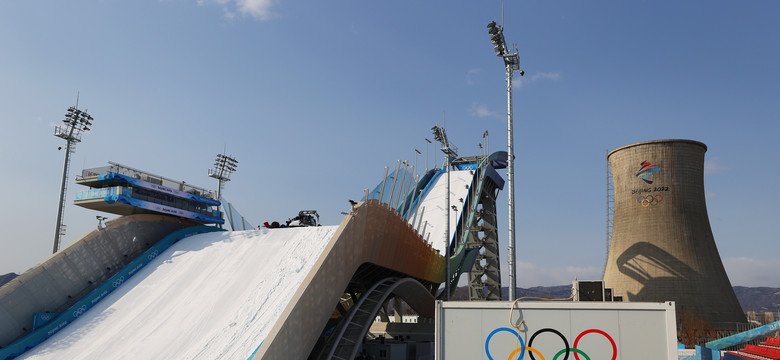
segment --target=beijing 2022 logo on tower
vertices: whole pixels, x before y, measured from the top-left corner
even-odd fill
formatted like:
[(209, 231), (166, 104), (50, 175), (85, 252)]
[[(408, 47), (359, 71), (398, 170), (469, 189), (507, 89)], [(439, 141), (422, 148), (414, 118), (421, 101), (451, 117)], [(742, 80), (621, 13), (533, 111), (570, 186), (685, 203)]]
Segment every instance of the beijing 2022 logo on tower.
[(648, 184), (652, 184), (654, 182), (648, 178), (655, 172), (660, 171), (660, 166), (653, 165), (647, 161), (642, 161), (640, 171), (635, 175), (641, 179)]

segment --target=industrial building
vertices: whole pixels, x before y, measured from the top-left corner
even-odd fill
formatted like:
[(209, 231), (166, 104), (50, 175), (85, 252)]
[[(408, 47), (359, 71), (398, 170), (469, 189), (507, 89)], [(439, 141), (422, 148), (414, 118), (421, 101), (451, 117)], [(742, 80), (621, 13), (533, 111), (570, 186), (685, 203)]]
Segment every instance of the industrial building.
[(703, 181), (706, 144), (691, 140), (655, 140), (623, 146), (607, 154), (612, 177), (614, 192), (614, 211), (611, 241), (604, 276), (605, 286), (613, 289), (613, 293), (629, 302), (645, 302), (676, 301), (678, 318), (683, 322), (705, 322), (714, 328), (727, 328), (736, 323), (745, 323), (746, 319), (723, 266), (708, 219)]

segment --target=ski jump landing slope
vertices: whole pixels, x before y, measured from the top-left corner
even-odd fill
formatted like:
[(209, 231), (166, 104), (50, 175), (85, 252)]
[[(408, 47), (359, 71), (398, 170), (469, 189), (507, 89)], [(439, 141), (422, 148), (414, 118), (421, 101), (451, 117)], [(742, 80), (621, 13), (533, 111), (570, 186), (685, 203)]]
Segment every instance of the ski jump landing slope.
[[(46, 341), (22, 355), (20, 359), (302, 359), (308, 356), (352, 276), (361, 264), (369, 263), (433, 283), (444, 281), (444, 260), (399, 216), (378, 201), (371, 200), (359, 204), (340, 226), (296, 228), (209, 233), (189, 237), (175, 244), (78, 319)], [(433, 300), (429, 308), (417, 309), (426, 316), (433, 316)]]

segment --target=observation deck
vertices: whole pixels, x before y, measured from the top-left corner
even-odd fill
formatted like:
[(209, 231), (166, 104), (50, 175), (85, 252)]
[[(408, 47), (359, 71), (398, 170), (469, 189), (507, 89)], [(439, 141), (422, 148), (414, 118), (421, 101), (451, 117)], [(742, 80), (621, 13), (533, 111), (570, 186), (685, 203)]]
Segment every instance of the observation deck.
[(76, 195), (75, 205), (95, 210), (121, 215), (146, 214), (165, 214), (190, 219), (205, 224), (224, 224), (224, 220), (218, 209), (220, 203), (213, 192), (186, 183), (177, 181), (109, 161), (110, 166), (82, 170), (82, 176), (76, 178), (76, 184), (88, 186), (89, 190), (79, 191)]

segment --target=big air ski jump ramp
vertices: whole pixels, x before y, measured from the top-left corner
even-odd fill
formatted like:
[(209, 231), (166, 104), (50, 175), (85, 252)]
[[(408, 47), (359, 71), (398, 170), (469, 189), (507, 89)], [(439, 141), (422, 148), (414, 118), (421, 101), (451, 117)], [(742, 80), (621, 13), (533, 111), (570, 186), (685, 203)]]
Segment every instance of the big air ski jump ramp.
[[(383, 302), (391, 293), (403, 299), (423, 317), (434, 317), (434, 299), (432, 293), (444, 279), (445, 259), (403, 218), (379, 200), (368, 200), (357, 205), (338, 227), (332, 226), (228, 232), (190, 224), (167, 216), (145, 215), (126, 216), (112, 221), (106, 229), (93, 231), (0, 289), (0, 358), (43, 359), (145, 358), (186, 359), (302, 359), (321, 353), (338, 359), (340, 354), (352, 354), (357, 349), (337, 342), (350, 336), (361, 339), (379, 308), (369, 302)], [(362, 286), (359, 309), (369, 315), (342, 314), (353, 323), (361, 323), (356, 336), (354, 327), (334, 326), (331, 320), (345, 290)], [(29, 319), (42, 311), (54, 319), (33, 330)], [(324, 342), (320, 335), (329, 328), (337, 335)]]

